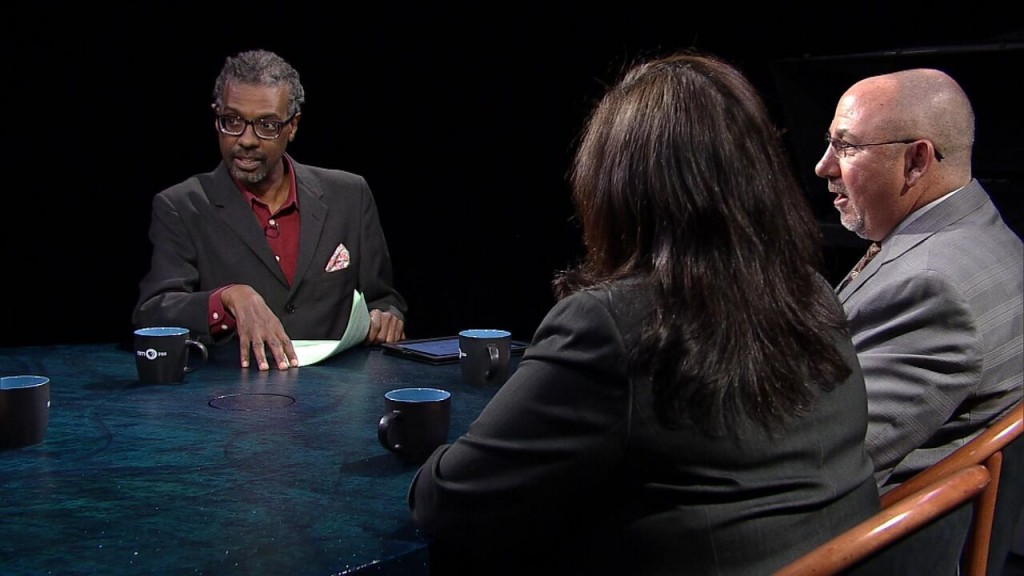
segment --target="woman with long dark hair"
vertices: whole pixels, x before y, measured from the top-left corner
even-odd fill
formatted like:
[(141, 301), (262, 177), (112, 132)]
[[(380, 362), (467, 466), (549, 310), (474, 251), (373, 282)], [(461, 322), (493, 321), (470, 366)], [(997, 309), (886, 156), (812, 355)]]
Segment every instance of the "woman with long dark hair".
[(572, 170), (573, 196), (584, 234), (585, 261), (554, 281), (559, 302), (544, 319), (519, 367), (463, 437), (437, 450), (418, 472), (409, 493), (413, 518), (434, 541), (438, 567), (478, 573), (655, 574), (766, 574), (872, 514), (879, 505), (870, 461), (865, 454), (866, 404), (863, 379), (835, 295), (819, 273), (820, 243), (815, 220), (790, 170), (782, 143), (757, 92), (737, 69), (712, 56), (680, 54), (639, 64), (605, 95), (588, 121)]

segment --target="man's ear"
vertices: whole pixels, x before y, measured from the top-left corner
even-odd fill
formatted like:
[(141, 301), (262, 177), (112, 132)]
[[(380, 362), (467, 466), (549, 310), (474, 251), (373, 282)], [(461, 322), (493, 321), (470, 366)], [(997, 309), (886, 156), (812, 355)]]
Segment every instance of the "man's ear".
[(930, 168), (935, 159), (933, 148), (931, 143), (926, 140), (922, 140), (909, 144), (905, 153), (905, 179), (907, 186), (913, 186), (920, 181)]

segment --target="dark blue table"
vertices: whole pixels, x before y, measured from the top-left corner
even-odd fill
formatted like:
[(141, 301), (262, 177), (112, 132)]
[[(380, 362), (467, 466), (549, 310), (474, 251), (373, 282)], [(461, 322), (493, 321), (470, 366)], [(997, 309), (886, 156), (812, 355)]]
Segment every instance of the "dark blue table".
[(387, 389), (409, 386), (441, 387), (453, 392), (451, 439), (464, 432), (496, 390), (473, 388), (461, 383), (458, 365), (431, 366), (384, 354), (379, 348), (355, 348), (317, 365), (280, 372), (238, 368), (236, 356), (221, 353), (179, 385), (142, 385), (137, 382), (132, 352), (113, 344), (15, 348), (0, 348), (0, 375), (37, 374), (51, 377), (51, 410), (46, 440), (36, 446), (0, 452), (0, 574), (268, 574), (283, 575), (366, 574), (427, 574), (427, 542), (409, 519), (405, 494), (416, 467), (403, 464), (378, 444), (376, 428)]

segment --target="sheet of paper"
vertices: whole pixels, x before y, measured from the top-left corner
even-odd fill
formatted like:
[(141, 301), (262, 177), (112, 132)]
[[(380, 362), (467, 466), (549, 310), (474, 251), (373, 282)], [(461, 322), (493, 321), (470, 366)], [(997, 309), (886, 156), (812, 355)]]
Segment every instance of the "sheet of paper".
[(315, 364), (362, 343), (365, 339), (369, 329), (370, 323), (369, 312), (362, 294), (357, 289), (353, 295), (353, 304), (346, 329), (340, 340), (293, 340), (292, 344), (295, 349), (299, 362), (299, 366), (303, 366)]

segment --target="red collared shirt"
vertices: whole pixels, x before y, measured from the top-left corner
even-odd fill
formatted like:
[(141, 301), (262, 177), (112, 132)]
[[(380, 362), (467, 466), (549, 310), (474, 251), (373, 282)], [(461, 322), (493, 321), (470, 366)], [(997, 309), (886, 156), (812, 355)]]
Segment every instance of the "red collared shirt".
[[(284, 155), (285, 169), (289, 182), (289, 191), (287, 199), (279, 209), (272, 214), (267, 205), (238, 181), (233, 179), (236, 185), (250, 206), (259, 225), (264, 231), (268, 244), (289, 284), (293, 281), (296, 267), (299, 243), (300, 220), (297, 199), (295, 178), (290, 159)], [(208, 304), (208, 318), (211, 336), (235, 329), (235, 319), (224, 309), (220, 295), (229, 285), (220, 288), (211, 293)]]

